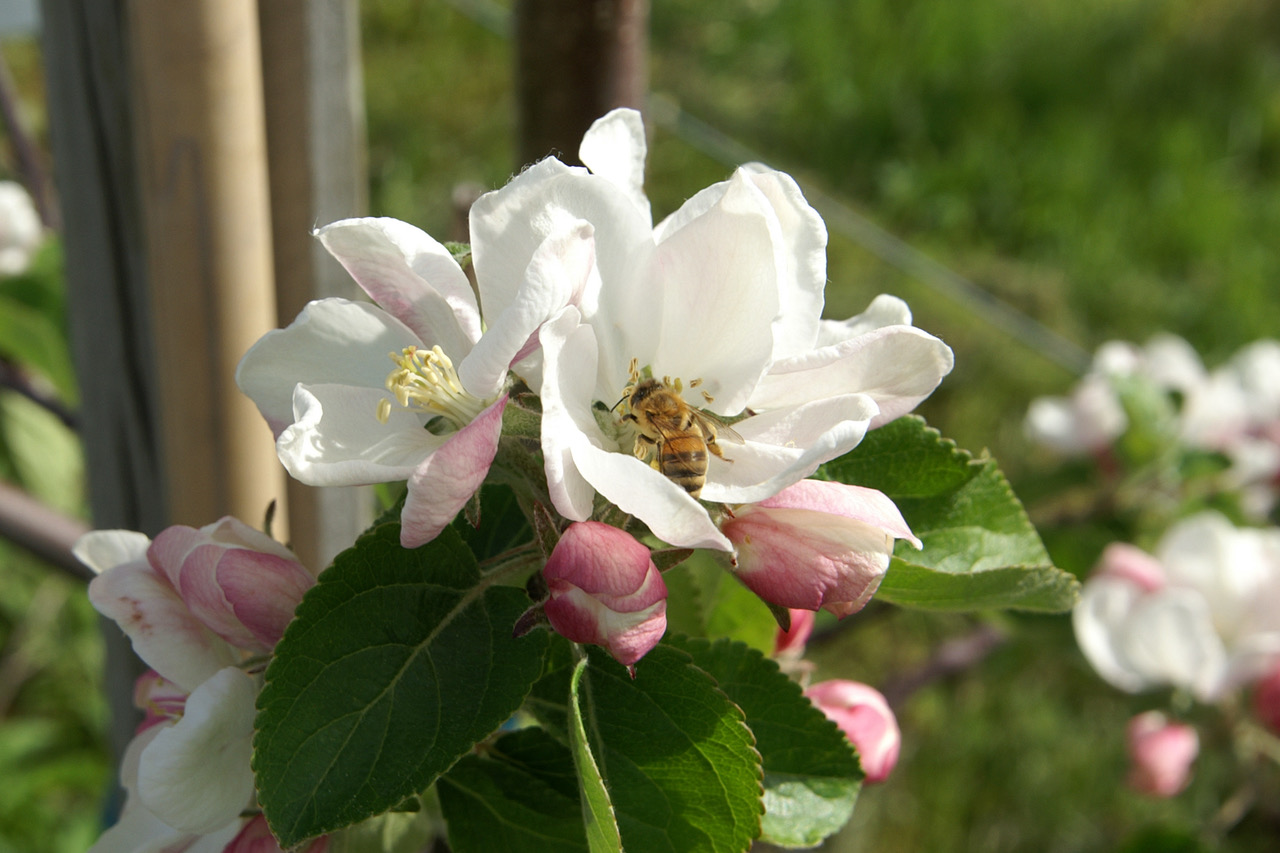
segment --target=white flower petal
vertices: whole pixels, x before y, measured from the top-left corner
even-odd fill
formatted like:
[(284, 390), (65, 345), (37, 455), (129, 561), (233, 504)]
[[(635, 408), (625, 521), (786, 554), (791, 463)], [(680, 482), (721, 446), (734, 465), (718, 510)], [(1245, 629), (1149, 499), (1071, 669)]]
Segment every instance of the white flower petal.
[(1190, 689), (1201, 700), (1211, 700), (1217, 697), (1226, 674), (1227, 653), (1215, 629), (1205, 599), (1191, 590), (1167, 588), (1138, 600), (1125, 626), (1119, 648), (1132, 669), (1143, 674), (1152, 683), (1169, 684)]
[(593, 123), (584, 136), (579, 149), (579, 159), (596, 175), (608, 179), (630, 196), (634, 204), (651, 220), (650, 203), (643, 191), (645, 162), (647, 151), (647, 142), (640, 113), (632, 109), (619, 108), (613, 110)]
[(229, 645), (195, 617), (168, 580), (154, 570), (145, 558), (109, 568), (92, 580), (88, 590), (90, 601), (99, 612), (116, 622), (129, 637), (137, 655), (159, 674), (188, 691), (192, 690), (220, 669), (238, 661), (238, 655)]
[(655, 469), (629, 454), (606, 451), (586, 443), (579, 443), (572, 446), (573, 462), (582, 474), (599, 492), (622, 510), (644, 521), (654, 535), (673, 546), (731, 551), (732, 545), (711, 520), (704, 507), (684, 490)]
[(94, 530), (81, 536), (72, 547), (73, 554), (85, 565), (96, 573), (100, 574), (118, 565), (145, 559), (147, 550), (151, 540), (145, 534), (128, 530)]
[(548, 486), (554, 506), (563, 515), (575, 521), (584, 521), (590, 517), (593, 507), (594, 490), (577, 469), (572, 448), (579, 443), (588, 444), (604, 442), (590, 408), (597, 377), (595, 336), (591, 326), (580, 324), (580, 315), (575, 308), (569, 307), (543, 326), (541, 333), (545, 366), (540, 391), (543, 409), (541, 437)]
[(337, 298), (311, 301), (288, 328), (270, 331), (256, 342), (240, 361), (234, 378), (240, 390), (252, 399), (277, 436), (294, 420), (293, 394), (296, 384), (324, 383), (381, 389), (393, 366), (387, 355), (422, 343), (414, 332), (394, 317), (376, 306)]
[(788, 175), (757, 163), (743, 167), (754, 184), (767, 198), (779, 222), (785, 265), (779, 284), (780, 315), (774, 324), (774, 361), (812, 349), (817, 339), (819, 320), (822, 313), (827, 275), (826, 262), (827, 230), (821, 216), (810, 206), (796, 182)]
[[(562, 308), (571, 303), (579, 304), (584, 296), (594, 303), (599, 289), (599, 277), (595, 262), (594, 228), (585, 221), (575, 220), (567, 230), (550, 235), (534, 253), (524, 280), (511, 303), (495, 318), (470, 354), (459, 364), (458, 371), (462, 384), (476, 397), (489, 398), (498, 393), (505, 381), (509, 368), (521, 355), (542, 324)], [(536, 377), (525, 376), (530, 381), (536, 381)]]
[(934, 336), (909, 326), (893, 326), (879, 329), (859, 337), (774, 364), (758, 386), (749, 404), (751, 408), (766, 411), (840, 394), (861, 393), (872, 397), (881, 409), (872, 426), (879, 426), (908, 412), (932, 392), (953, 367), (954, 359), (951, 349)]
[(1152, 678), (1146, 673), (1136, 668), (1121, 646), (1125, 626), (1142, 591), (1137, 585), (1124, 579), (1096, 576), (1083, 586), (1080, 599), (1072, 613), (1073, 625), (1077, 642), (1086, 658), (1098, 674), (1115, 687), (1128, 692), (1137, 692), (1152, 685)]
[(804, 405), (760, 414), (737, 423), (733, 427), (745, 441), (741, 444), (720, 442), (726, 460), (711, 457), (707, 482), (702, 494), (703, 500), (714, 502), (743, 503), (759, 501), (808, 476), (820, 465), (853, 449), (863, 438), (878, 409), (869, 397), (857, 394), (818, 400)]
[(874, 298), (868, 308), (863, 312), (843, 321), (823, 320), (820, 325), (817, 346), (822, 347), (841, 342), (883, 327), (897, 325), (912, 326), (912, 314), (906, 302), (889, 294), (880, 294)]
[(376, 416), (378, 401), (387, 398), (386, 392), (376, 388), (357, 388), (340, 385), (298, 385), (294, 394), (295, 423), (282, 433), (277, 443), (278, 456), (291, 475), (302, 482), (315, 486), (358, 485), (406, 480), (421, 462), (446, 440), (423, 429), (421, 416), (393, 404), (387, 424), (380, 423)]
[(378, 305), (403, 322), (428, 346), (438, 345), (456, 357), (464, 356), (481, 334), (480, 314), (473, 291), (464, 272), (445, 247), (415, 226), (392, 218), (361, 218), (335, 222), (316, 231), (315, 235)]
[(142, 754), (138, 774), (138, 795), (143, 805), (173, 827), (195, 834), (217, 831), (236, 819), (252, 800), (254, 781), (250, 765), (257, 685), (252, 678), (237, 668), (226, 667), (191, 693), (181, 720), (160, 732)]
[(651, 365), (654, 375), (678, 377), (687, 382), (703, 379), (701, 390), (715, 398), (706, 408), (723, 416), (740, 413), (769, 362), (772, 349), (772, 324), (779, 313), (779, 278), (785, 263), (777, 220), (764, 196), (741, 170), (724, 185), (714, 204), (690, 219), (678, 212), (679, 226), (665, 230), (657, 247), (656, 270), (661, 289), (662, 318), (659, 329), (638, 329), (651, 343), (648, 348), (636, 347), (641, 365)]
[(585, 169), (568, 167), (551, 157), (531, 166), (501, 189), (483, 195), (471, 208), (470, 223), (473, 262), (485, 317), (494, 317), (514, 301), (533, 256), (548, 236), (568, 230), (579, 219), (594, 225), (597, 257), (601, 279), (608, 290), (626, 289), (653, 250), (651, 221), (617, 185), (607, 179), (588, 174)]

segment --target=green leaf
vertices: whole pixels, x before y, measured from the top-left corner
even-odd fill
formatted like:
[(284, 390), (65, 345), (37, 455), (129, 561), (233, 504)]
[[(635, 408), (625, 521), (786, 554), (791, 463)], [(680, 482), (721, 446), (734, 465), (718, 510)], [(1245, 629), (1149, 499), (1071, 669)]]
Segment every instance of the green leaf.
[(977, 610), (997, 607), (1054, 612), (1071, 609), (1079, 591), (1074, 577), (1054, 566), (1027, 514), (993, 459), (986, 457), (976, 459), (913, 416), (906, 416), (869, 433), (857, 449), (823, 467), (823, 476), (843, 482), (878, 489), (893, 499), (924, 548), (919, 550), (900, 540), (877, 597), (901, 605), (950, 610)]
[(451, 528), (420, 549), (401, 549), (398, 524), (384, 524), (369, 531), (337, 559), (305, 596), (266, 673), (266, 684), (258, 700), (254, 761), (260, 800), (273, 832), (285, 848), (386, 811), (425, 788), (460, 757), (511, 717), (540, 673), (547, 636), (540, 632), (515, 640), (510, 629), (529, 601), (518, 589), (483, 586), (474, 557)]
[(0, 294), (0, 356), (40, 373), (54, 386), (63, 400), (74, 404), (77, 398), (77, 388), (66, 335), (48, 315), (15, 300)]
[(581, 673), (576, 699), (588, 752), (604, 779), (625, 850), (649, 853), (737, 853), (745, 850), (759, 833), (762, 810), (760, 758), (741, 712), (685, 652), (660, 644), (636, 665), (636, 678), (597, 649), (589, 649), (589, 664)]
[(582, 805), (581, 815), (586, 829), (586, 837), (591, 853), (622, 853), (622, 841), (616, 813), (598, 764), (592, 752), (582, 711), (582, 678), (589, 662), (585, 657), (573, 669), (570, 685), (568, 722), (570, 745), (577, 774)]
[(529, 728), (501, 737), (482, 754), (464, 756), (437, 783), (441, 806), (449, 828), (449, 844), (454, 853), (488, 853), (499, 849), (527, 853), (586, 853), (587, 847), (571, 752), (540, 729)]
[(669, 631), (694, 636), (718, 636), (738, 640), (763, 651), (772, 651), (777, 626), (766, 605), (740, 582), (707, 551), (697, 551), (688, 560), (663, 574), (668, 590), (667, 618)]
[(742, 709), (763, 761), (765, 810), (762, 839), (775, 845), (790, 848), (815, 846), (845, 825), (852, 814), (864, 776), (851, 744), (841, 731), (804, 696), (799, 684), (784, 675), (775, 661), (740, 643), (668, 636), (665, 642), (690, 654), (696, 665), (714, 677), (725, 694)]
[(509, 486), (487, 483), (482, 488), (480, 494), (480, 524), (474, 527), (462, 512), (453, 522), (453, 527), (470, 547), (478, 560), (485, 560), (532, 539), (532, 528), (519, 506), (515, 493)]

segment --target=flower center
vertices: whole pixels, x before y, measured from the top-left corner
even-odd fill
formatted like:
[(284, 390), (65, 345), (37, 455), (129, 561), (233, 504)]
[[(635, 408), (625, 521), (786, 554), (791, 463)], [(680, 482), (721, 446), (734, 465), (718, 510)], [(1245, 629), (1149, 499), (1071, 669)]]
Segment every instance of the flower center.
[[(445, 419), (456, 428), (464, 427), (477, 417), (492, 401), (479, 398), (467, 392), (462, 385), (452, 362), (438, 345), (428, 350), (413, 346), (405, 347), (401, 353), (390, 352), (389, 357), (396, 366), (387, 376), (385, 386), (400, 405), (413, 411)], [(390, 415), (391, 402), (384, 398), (378, 404), (377, 415), (379, 422), (386, 423)]]

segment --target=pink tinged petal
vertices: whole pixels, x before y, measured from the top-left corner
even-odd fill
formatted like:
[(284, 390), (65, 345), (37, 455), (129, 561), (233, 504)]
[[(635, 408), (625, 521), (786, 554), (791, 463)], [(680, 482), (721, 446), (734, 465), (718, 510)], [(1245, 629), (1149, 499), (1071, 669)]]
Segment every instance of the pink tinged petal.
[(329, 385), (299, 386), (294, 391), (295, 423), (283, 432), (277, 440), (277, 452), (279, 459), (292, 476), (302, 482), (315, 486), (359, 485), (406, 480), (421, 462), (446, 441), (423, 428), (424, 417), (393, 404), (386, 423), (379, 422), (376, 416), (379, 402), (389, 397), (382, 389)]
[(806, 644), (813, 631), (817, 615), (814, 611), (799, 609), (790, 609), (790, 630), (784, 631), (779, 627), (775, 637), (774, 656), (785, 656), (798, 657), (802, 655)]
[(160, 732), (142, 754), (138, 772), (138, 795), (143, 805), (171, 826), (197, 835), (217, 831), (236, 819), (252, 802), (254, 781), (250, 765), (257, 685), (251, 677), (235, 667), (221, 670), (194, 691), (188, 701), (183, 719)]
[(159, 724), (171, 722), (182, 716), (189, 693), (153, 670), (148, 670), (135, 681), (133, 696), (133, 705), (144, 713), (144, 720), (138, 725), (137, 734)]
[(1254, 685), (1252, 706), (1255, 714), (1259, 721), (1270, 731), (1274, 734), (1280, 736), (1280, 665), (1274, 665), (1272, 669)]
[(822, 320), (819, 327), (817, 346), (823, 347), (842, 342), (883, 327), (898, 325), (912, 326), (912, 314), (906, 302), (888, 294), (880, 294), (873, 299), (867, 310), (844, 321)]
[(837, 724), (858, 751), (861, 764), (868, 784), (883, 782), (895, 767), (900, 752), (901, 734), (895, 716), (881, 693), (867, 685), (851, 681), (837, 679), (813, 684), (804, 694), (830, 719)]
[(654, 535), (672, 546), (732, 551), (732, 544), (715, 526), (704, 507), (684, 490), (658, 471), (630, 454), (606, 451), (589, 444), (576, 444), (571, 447), (573, 463), (585, 479), (602, 495), (623, 511), (635, 516), (645, 523)]
[(711, 458), (707, 484), (702, 493), (703, 499), (711, 502), (748, 503), (762, 500), (810, 475), (823, 463), (846, 453), (859, 444), (879, 410), (870, 398), (860, 394), (817, 400), (800, 406), (755, 415), (733, 425), (745, 443), (719, 442), (726, 459)]
[(145, 559), (146, 552), (151, 540), (142, 533), (126, 530), (95, 530), (81, 536), (72, 547), (73, 554), (86, 566), (96, 573), (100, 574), (118, 565)]
[(193, 613), (226, 641), (237, 647), (258, 652), (270, 652), (281, 637), (304, 593), (314, 584), (314, 578), (283, 545), (233, 518), (227, 517), (202, 529), (174, 526), (159, 534), (148, 555), (155, 569), (166, 572)]
[(624, 531), (598, 522), (585, 522), (571, 525), (558, 542), (543, 571), (550, 593), (545, 605), (546, 616), (556, 631), (572, 641), (600, 645), (624, 666), (631, 666), (658, 642), (665, 631), (666, 586), (650, 555), (649, 549)]
[(576, 308), (568, 307), (545, 325), (541, 333), (545, 362), (540, 391), (543, 407), (541, 438), (548, 488), (554, 505), (561, 514), (572, 520), (585, 521), (593, 510), (594, 489), (579, 471), (574, 461), (573, 447), (604, 443), (590, 408), (597, 377), (597, 352), (595, 335), (590, 326), (579, 324), (580, 314)]
[(1126, 730), (1131, 766), (1129, 785), (1141, 793), (1164, 798), (1173, 797), (1184, 789), (1190, 780), (1191, 767), (1199, 751), (1198, 736), (1194, 728), (1188, 725), (1170, 722), (1164, 714), (1155, 710), (1134, 716)]
[(740, 414), (769, 363), (773, 345), (771, 328), (779, 310), (779, 279), (786, 266), (779, 227), (768, 202), (741, 169), (731, 180), (713, 189), (720, 194), (713, 205), (691, 218), (673, 214), (679, 225), (659, 231), (655, 271), (663, 312), (658, 330), (637, 330), (652, 343), (635, 354), (659, 376), (679, 377), (685, 381), (704, 380), (698, 390), (716, 398), (705, 407), (720, 415)]
[[(231, 843), (219, 853), (284, 853), (271, 833), (264, 815), (257, 815), (246, 823), (244, 827)], [(323, 836), (300, 849), (299, 853), (324, 853), (328, 848), (328, 836)]]
[(1164, 569), (1158, 560), (1143, 550), (1129, 544), (1117, 542), (1109, 545), (1105, 548), (1095, 571), (1095, 577), (1108, 577), (1129, 582), (1145, 593), (1155, 592), (1164, 587), (1166, 583)]
[(91, 602), (100, 613), (116, 622), (129, 637), (138, 656), (158, 673), (188, 691), (193, 690), (220, 669), (237, 662), (239, 657), (235, 650), (194, 616), (166, 577), (156, 572), (145, 559), (115, 567), (91, 581), (88, 592)]
[(467, 425), (450, 436), (436, 452), (423, 461), (408, 479), (408, 490), (401, 517), (401, 546), (413, 549), (432, 540), (445, 528), (481, 486), (496, 455), (502, 427), (502, 415), (508, 398), (504, 394)]
[(647, 142), (640, 113), (632, 109), (619, 108), (594, 121), (584, 136), (579, 149), (579, 159), (596, 175), (607, 179), (628, 195), (636, 206), (647, 217), (651, 217), (649, 201), (643, 191), (645, 162), (647, 151)]
[(421, 346), (422, 342), (414, 332), (393, 316), (375, 305), (332, 298), (310, 302), (287, 328), (269, 332), (255, 343), (240, 361), (236, 373), (237, 387), (252, 399), (277, 436), (295, 420), (294, 389), (299, 383), (344, 385), (381, 390), (392, 367), (388, 354), (410, 346)]
[(827, 277), (826, 261), (827, 231), (821, 216), (810, 206), (796, 182), (788, 175), (757, 163), (743, 167), (755, 185), (767, 198), (779, 223), (785, 267), (779, 282), (780, 312), (773, 329), (774, 345), (772, 359), (776, 360), (812, 349), (817, 339)]
[(840, 618), (858, 610), (873, 596), (888, 566), (893, 546), (893, 536), (878, 528), (851, 520), (805, 510), (746, 507), (723, 525), (725, 534), (736, 547), (737, 574), (741, 581), (766, 602), (783, 607), (813, 610), (824, 608)]
[(909, 540), (918, 550), (923, 544), (912, 533), (896, 505), (888, 496), (876, 490), (837, 482), (813, 480), (804, 480), (759, 503), (760, 507), (775, 509), (799, 509), (839, 516), (881, 529), (895, 538)]
[(314, 234), (373, 300), (415, 332), (418, 338), (428, 346), (439, 345), (447, 352), (458, 356), (465, 355), (481, 334), (480, 314), (473, 291), (465, 274), (444, 246), (416, 227), (390, 217), (341, 220), (317, 230)]
[(529, 354), (528, 346), (541, 325), (567, 305), (578, 303), (587, 293), (599, 290), (599, 277), (595, 261), (594, 229), (586, 221), (576, 220), (569, 229), (550, 235), (534, 253), (524, 280), (511, 303), (499, 313), (471, 352), (458, 366), (459, 377), (469, 392), (478, 397), (488, 398), (500, 391), (513, 364)]
[(873, 428), (907, 413), (932, 392), (953, 367), (954, 359), (951, 349), (937, 338), (911, 326), (894, 326), (880, 329), (850, 340), (775, 363), (760, 383), (750, 402), (751, 408), (763, 411), (801, 404), (815, 399), (859, 392), (870, 396), (881, 410), (872, 423)]

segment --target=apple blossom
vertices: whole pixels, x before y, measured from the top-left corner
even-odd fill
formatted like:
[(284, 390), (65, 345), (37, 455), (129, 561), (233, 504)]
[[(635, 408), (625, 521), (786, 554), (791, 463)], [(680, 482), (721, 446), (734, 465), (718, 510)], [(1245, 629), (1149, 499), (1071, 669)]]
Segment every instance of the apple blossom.
[(44, 228), (31, 196), (21, 184), (13, 181), (0, 181), (0, 275), (18, 275), (26, 271), (44, 238)]
[(1153, 557), (1129, 545), (1118, 544), (1107, 547), (1096, 570), (1084, 586), (1073, 616), (1076, 637), (1083, 653), (1102, 677), (1118, 688), (1132, 693), (1164, 684), (1186, 689), (1203, 701), (1217, 701), (1231, 690), (1259, 676), (1280, 659), (1280, 530), (1235, 528), (1218, 513), (1205, 512), (1180, 521), (1164, 534)]
[(536, 346), (538, 326), (554, 311), (580, 297), (589, 286), (594, 245), (589, 224), (573, 221), (547, 235), (524, 261), (519, 285), (496, 297), (481, 284), (486, 310), (484, 320), (466, 274), (446, 248), (422, 231), (397, 219), (346, 219), (318, 229), (316, 236), (378, 305), (333, 298), (311, 302), (288, 328), (268, 333), (245, 354), (236, 372), (237, 385), (253, 400), (276, 434), (278, 456), (294, 478), (318, 486), (408, 481), (408, 491), (401, 517), (401, 544), (413, 548), (434, 538), (480, 487), (498, 451), (510, 364), (527, 358)]
[(690, 388), (686, 402), (732, 422), (738, 440), (721, 442), (725, 458), (711, 458), (700, 498), (712, 503), (745, 503), (765, 499), (857, 445), (867, 429), (907, 412), (934, 389), (952, 365), (952, 353), (940, 340), (902, 322), (904, 312), (895, 305), (842, 332), (821, 326), (825, 280), (826, 227), (788, 175), (758, 166), (741, 167), (727, 180), (697, 193), (655, 228), (641, 188), (646, 147), (639, 115), (632, 110), (615, 110), (596, 122), (584, 137), (580, 155), (587, 168), (573, 168), (548, 157), (505, 186), (480, 198), (470, 212), (477, 278), (482, 286), (513, 293), (536, 247), (565, 222), (589, 221), (594, 230), (597, 289), (589, 289), (541, 327), (537, 369), (525, 376), (539, 389), (543, 406), (542, 443), (551, 498), (561, 514), (578, 522), (592, 517), (596, 492), (645, 523), (657, 537), (676, 546), (732, 550), (700, 502), (633, 453), (635, 432), (626, 421), (606, 415), (638, 375), (663, 379), (678, 392)]
[(73, 549), (79, 559), (98, 573), (89, 586), (90, 602), (129, 636), (137, 653), (153, 669), (138, 680), (134, 699), (146, 716), (126, 755), (121, 778), (129, 796), (121, 820), (101, 837), (93, 853), (121, 850), (222, 850), (243, 827), (242, 814), (254, 804), (254, 782), (250, 764), (256, 698), (261, 685), (259, 672), (245, 669), (255, 657), (270, 653), (314, 577), (284, 546), (233, 518), (227, 518), (198, 529), (176, 525), (160, 533), (154, 542), (134, 531), (94, 531), (80, 538)]
[(1131, 763), (1129, 785), (1141, 793), (1164, 798), (1173, 797), (1185, 788), (1190, 778), (1191, 766), (1198, 754), (1199, 742), (1195, 729), (1189, 725), (1172, 722), (1160, 711), (1150, 711), (1135, 716), (1128, 725), (1126, 732)]
[(866, 783), (873, 784), (884, 781), (896, 765), (901, 747), (901, 734), (895, 716), (881, 693), (868, 685), (848, 680), (837, 679), (816, 683), (805, 690), (805, 695), (830, 719), (835, 722), (858, 751)]
[(893, 502), (879, 491), (835, 482), (803, 480), (758, 503), (737, 507), (720, 525), (735, 548), (735, 572), (745, 585), (771, 605), (816, 611), (822, 607), (840, 618), (857, 611), (872, 597), (888, 567), (896, 539), (906, 539), (918, 548), (922, 543), (913, 535)]
[(600, 645), (620, 663), (630, 668), (660, 640), (666, 629), (666, 586), (650, 555), (649, 549), (623, 530), (598, 522), (583, 522), (570, 525), (561, 536), (542, 572), (550, 594), (544, 605), (545, 614), (553, 629), (573, 642)]

